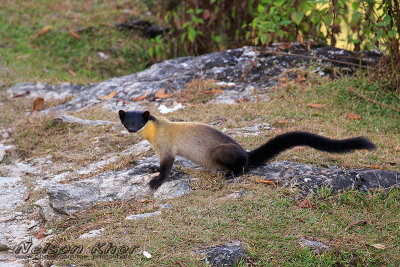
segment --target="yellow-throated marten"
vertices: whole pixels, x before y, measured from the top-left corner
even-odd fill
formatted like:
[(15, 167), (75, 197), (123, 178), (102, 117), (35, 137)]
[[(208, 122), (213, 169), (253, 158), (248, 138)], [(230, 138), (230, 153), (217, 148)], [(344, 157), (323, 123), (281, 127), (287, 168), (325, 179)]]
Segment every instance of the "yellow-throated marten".
[(126, 112), (120, 109), (119, 114), (122, 123), (129, 132), (138, 132), (139, 135), (149, 141), (154, 149), (160, 161), (159, 175), (151, 180), (149, 184), (151, 188), (158, 188), (168, 177), (171, 171), (175, 156), (178, 155), (186, 158), (206, 168), (227, 170), (234, 175), (239, 175), (245, 173), (249, 168), (262, 165), (276, 155), (285, 150), (295, 146), (308, 146), (323, 151), (334, 153), (344, 153), (359, 149), (374, 149), (375, 145), (367, 139), (363, 137), (358, 137), (339, 140), (331, 139), (310, 133), (306, 132), (291, 132), (279, 135), (273, 138), (263, 145), (258, 148), (248, 152), (240, 145), (230, 137), (208, 125), (199, 123), (187, 122), (171, 122), (165, 119), (152, 116), (149, 111), (130, 111)]

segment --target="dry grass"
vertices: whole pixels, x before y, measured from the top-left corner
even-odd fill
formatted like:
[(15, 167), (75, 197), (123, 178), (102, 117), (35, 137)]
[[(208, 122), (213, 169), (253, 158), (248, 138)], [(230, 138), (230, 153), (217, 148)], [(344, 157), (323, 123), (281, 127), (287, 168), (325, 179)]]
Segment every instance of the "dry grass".
[(194, 105), (201, 104), (205, 104), (212, 100), (218, 92), (217, 88), (219, 87), (215, 85), (215, 80), (206, 80), (199, 78), (193, 78), (192, 82), (187, 83), (184, 89), (179, 93), (177, 97), (179, 102)]

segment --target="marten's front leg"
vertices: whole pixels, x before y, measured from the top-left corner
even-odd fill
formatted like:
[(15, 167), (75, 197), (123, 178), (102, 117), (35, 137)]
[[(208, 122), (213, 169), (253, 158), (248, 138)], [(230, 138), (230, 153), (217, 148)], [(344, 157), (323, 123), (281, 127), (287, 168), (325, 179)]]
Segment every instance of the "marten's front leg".
[(169, 176), (172, 169), (173, 164), (174, 160), (174, 157), (170, 155), (163, 155), (165, 156), (160, 156), (160, 169), (159, 167), (160, 174), (156, 177), (152, 179), (149, 183), (149, 185), (152, 189), (156, 189), (161, 186), (161, 185)]

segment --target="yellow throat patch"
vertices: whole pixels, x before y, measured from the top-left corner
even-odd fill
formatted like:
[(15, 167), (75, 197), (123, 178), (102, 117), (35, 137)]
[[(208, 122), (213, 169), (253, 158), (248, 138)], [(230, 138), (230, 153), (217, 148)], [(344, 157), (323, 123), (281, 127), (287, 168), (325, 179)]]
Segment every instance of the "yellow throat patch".
[(139, 135), (143, 137), (143, 138), (147, 140), (153, 145), (153, 144), (155, 137), (156, 131), (156, 127), (153, 121), (148, 121), (144, 127), (139, 131), (138, 132)]

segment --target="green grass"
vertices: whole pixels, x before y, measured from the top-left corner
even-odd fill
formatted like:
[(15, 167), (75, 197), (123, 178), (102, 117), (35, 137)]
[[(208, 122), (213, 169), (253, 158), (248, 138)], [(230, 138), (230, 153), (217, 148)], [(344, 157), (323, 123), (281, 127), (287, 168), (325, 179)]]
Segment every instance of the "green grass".
[[(398, 190), (394, 189), (388, 192), (365, 193), (353, 191), (332, 194), (324, 198), (314, 197), (315, 208), (302, 209), (298, 207), (294, 192), (284, 189), (273, 189), (261, 186), (250, 177), (246, 183), (217, 190), (196, 190), (193, 194), (169, 201), (174, 207), (163, 211), (162, 216), (138, 221), (125, 221), (124, 217), (130, 214), (158, 210), (156, 203), (120, 203), (97, 205), (89, 213), (85, 212), (78, 214), (75, 218), (60, 222), (55, 228), (61, 234), (56, 241), (62, 244), (73, 244), (78, 236), (92, 229), (106, 228), (107, 236), (96, 238), (84, 244), (89, 247), (100, 241), (131, 246), (138, 245), (138, 249), (131, 258), (111, 261), (98, 258), (83, 260), (82, 264), (98, 265), (121, 264), (133, 264), (149, 266), (172, 266), (178, 261), (187, 266), (203, 266), (200, 255), (192, 257), (189, 252), (204, 246), (221, 244), (228, 240), (240, 240), (248, 253), (247, 260), (261, 266), (317, 266), (350, 265), (355, 266), (395, 265), (400, 263), (400, 247), (397, 241), (400, 236), (398, 225), (400, 210), (400, 195)], [(330, 246), (332, 251), (317, 255), (306, 249), (301, 249), (298, 243), (300, 237), (321, 241)], [(247, 193), (242, 199), (228, 200), (222, 196), (239, 189), (246, 189)], [(367, 221), (367, 225), (357, 226), (345, 231), (347, 225), (360, 218)], [(144, 249), (154, 255), (151, 260), (146, 260), (141, 253)], [(377, 243), (383, 244), (387, 249), (380, 250), (370, 246)], [(98, 215), (106, 219), (102, 222), (98, 220)]]
[[(150, 62), (147, 50), (150, 45), (150, 41), (131, 31), (119, 31), (115, 26), (119, 20), (142, 17), (147, 7), (140, 1), (133, 1), (129, 4), (124, 1), (88, 1), (84, 2), (71, 0), (41, 1), (17, 1), (5, 0), (0, 2), (0, 79), (8, 86), (18, 82), (35, 81), (45, 81), (53, 83), (64, 82), (82, 83), (97, 82), (108, 78), (132, 73), (144, 69)], [(51, 30), (40, 36), (36, 36), (45, 26), (52, 26)], [(77, 31), (80, 38), (76, 39), (69, 31)], [(98, 55), (99, 51), (108, 56), (108, 59), (103, 59)], [(123, 13), (126, 7), (130, 9), (130, 14)]]

